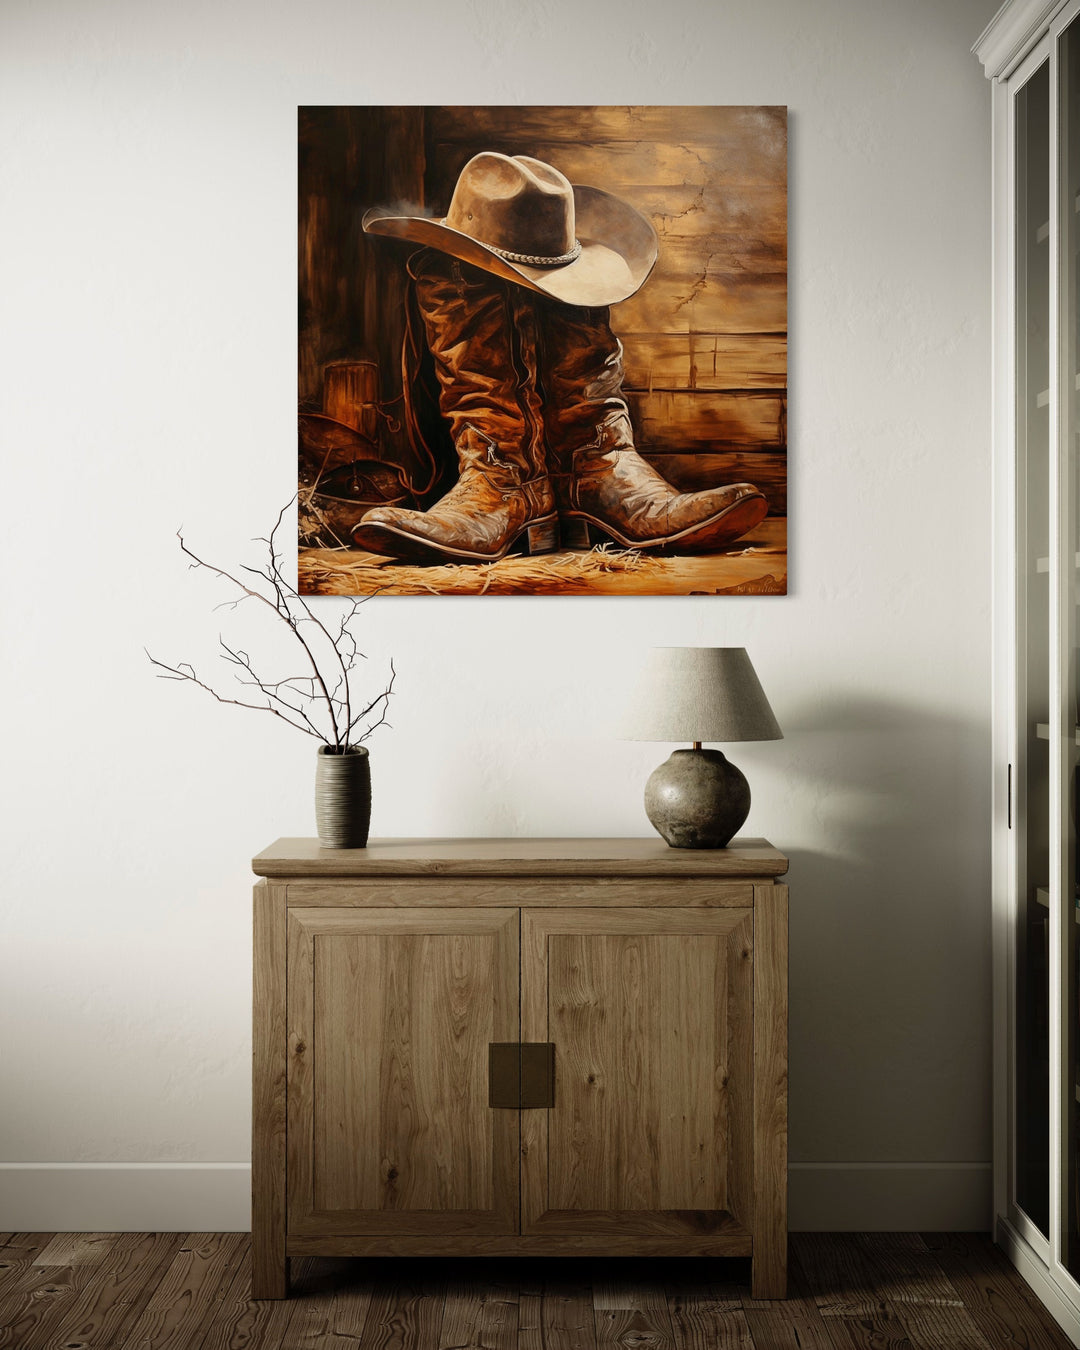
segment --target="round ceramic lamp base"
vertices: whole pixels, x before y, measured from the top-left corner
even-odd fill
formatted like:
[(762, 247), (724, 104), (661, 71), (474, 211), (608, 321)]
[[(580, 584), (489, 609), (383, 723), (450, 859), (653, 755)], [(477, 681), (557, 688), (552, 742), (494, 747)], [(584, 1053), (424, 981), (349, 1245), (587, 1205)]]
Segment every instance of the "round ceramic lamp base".
[(743, 824), (749, 813), (751, 798), (748, 782), (742, 772), (719, 751), (708, 749), (681, 749), (676, 751), (650, 775), (645, 788), (645, 808), (651, 823), (670, 846), (697, 849), (725, 847)]

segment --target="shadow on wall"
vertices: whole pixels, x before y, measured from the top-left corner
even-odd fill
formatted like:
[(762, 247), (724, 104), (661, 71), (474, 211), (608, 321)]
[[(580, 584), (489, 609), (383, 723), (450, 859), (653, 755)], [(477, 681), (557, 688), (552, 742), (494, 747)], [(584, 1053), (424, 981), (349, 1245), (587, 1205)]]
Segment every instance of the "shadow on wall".
[(990, 735), (988, 722), (879, 699), (851, 698), (816, 702), (784, 714), (784, 729), (789, 756), (777, 819), (784, 820), (784, 795), (802, 834), (828, 841), (828, 850), (791, 849), (791, 1157), (803, 1161), (982, 1161), (990, 1157)]

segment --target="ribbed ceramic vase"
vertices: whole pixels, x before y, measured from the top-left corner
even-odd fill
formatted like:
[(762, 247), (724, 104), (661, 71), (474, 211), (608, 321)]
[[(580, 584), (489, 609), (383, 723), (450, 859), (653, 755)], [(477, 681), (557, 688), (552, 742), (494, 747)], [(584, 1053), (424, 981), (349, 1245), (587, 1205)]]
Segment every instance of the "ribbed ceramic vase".
[(317, 832), (321, 846), (329, 848), (362, 848), (366, 846), (370, 822), (371, 800), (370, 763), (367, 748), (360, 746), (350, 746), (340, 753), (325, 745), (319, 748), (316, 767), (315, 800)]

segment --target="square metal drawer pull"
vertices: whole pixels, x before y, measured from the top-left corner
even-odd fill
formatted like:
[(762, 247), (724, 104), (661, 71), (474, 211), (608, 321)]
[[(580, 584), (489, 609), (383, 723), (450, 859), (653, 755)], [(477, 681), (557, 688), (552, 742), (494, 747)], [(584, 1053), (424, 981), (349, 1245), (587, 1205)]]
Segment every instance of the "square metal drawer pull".
[(490, 1043), (489, 1048), (489, 1105), (494, 1108), (509, 1109), (551, 1108), (554, 1104), (554, 1043)]

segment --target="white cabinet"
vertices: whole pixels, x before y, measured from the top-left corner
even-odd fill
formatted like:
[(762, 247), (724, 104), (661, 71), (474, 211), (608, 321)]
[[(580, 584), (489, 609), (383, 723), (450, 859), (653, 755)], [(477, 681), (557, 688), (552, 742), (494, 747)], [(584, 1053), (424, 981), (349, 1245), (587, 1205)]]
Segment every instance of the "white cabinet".
[(1080, 1177), (1078, 1169), (1078, 959), (1077, 780), (1080, 740), (1080, 367), (1077, 360), (1080, 264), (1080, 0), (1014, 0), (1000, 11), (974, 48), (993, 84), (995, 365), (994, 372), (994, 724), (995, 1235), (1076, 1343), (1080, 1344)]

